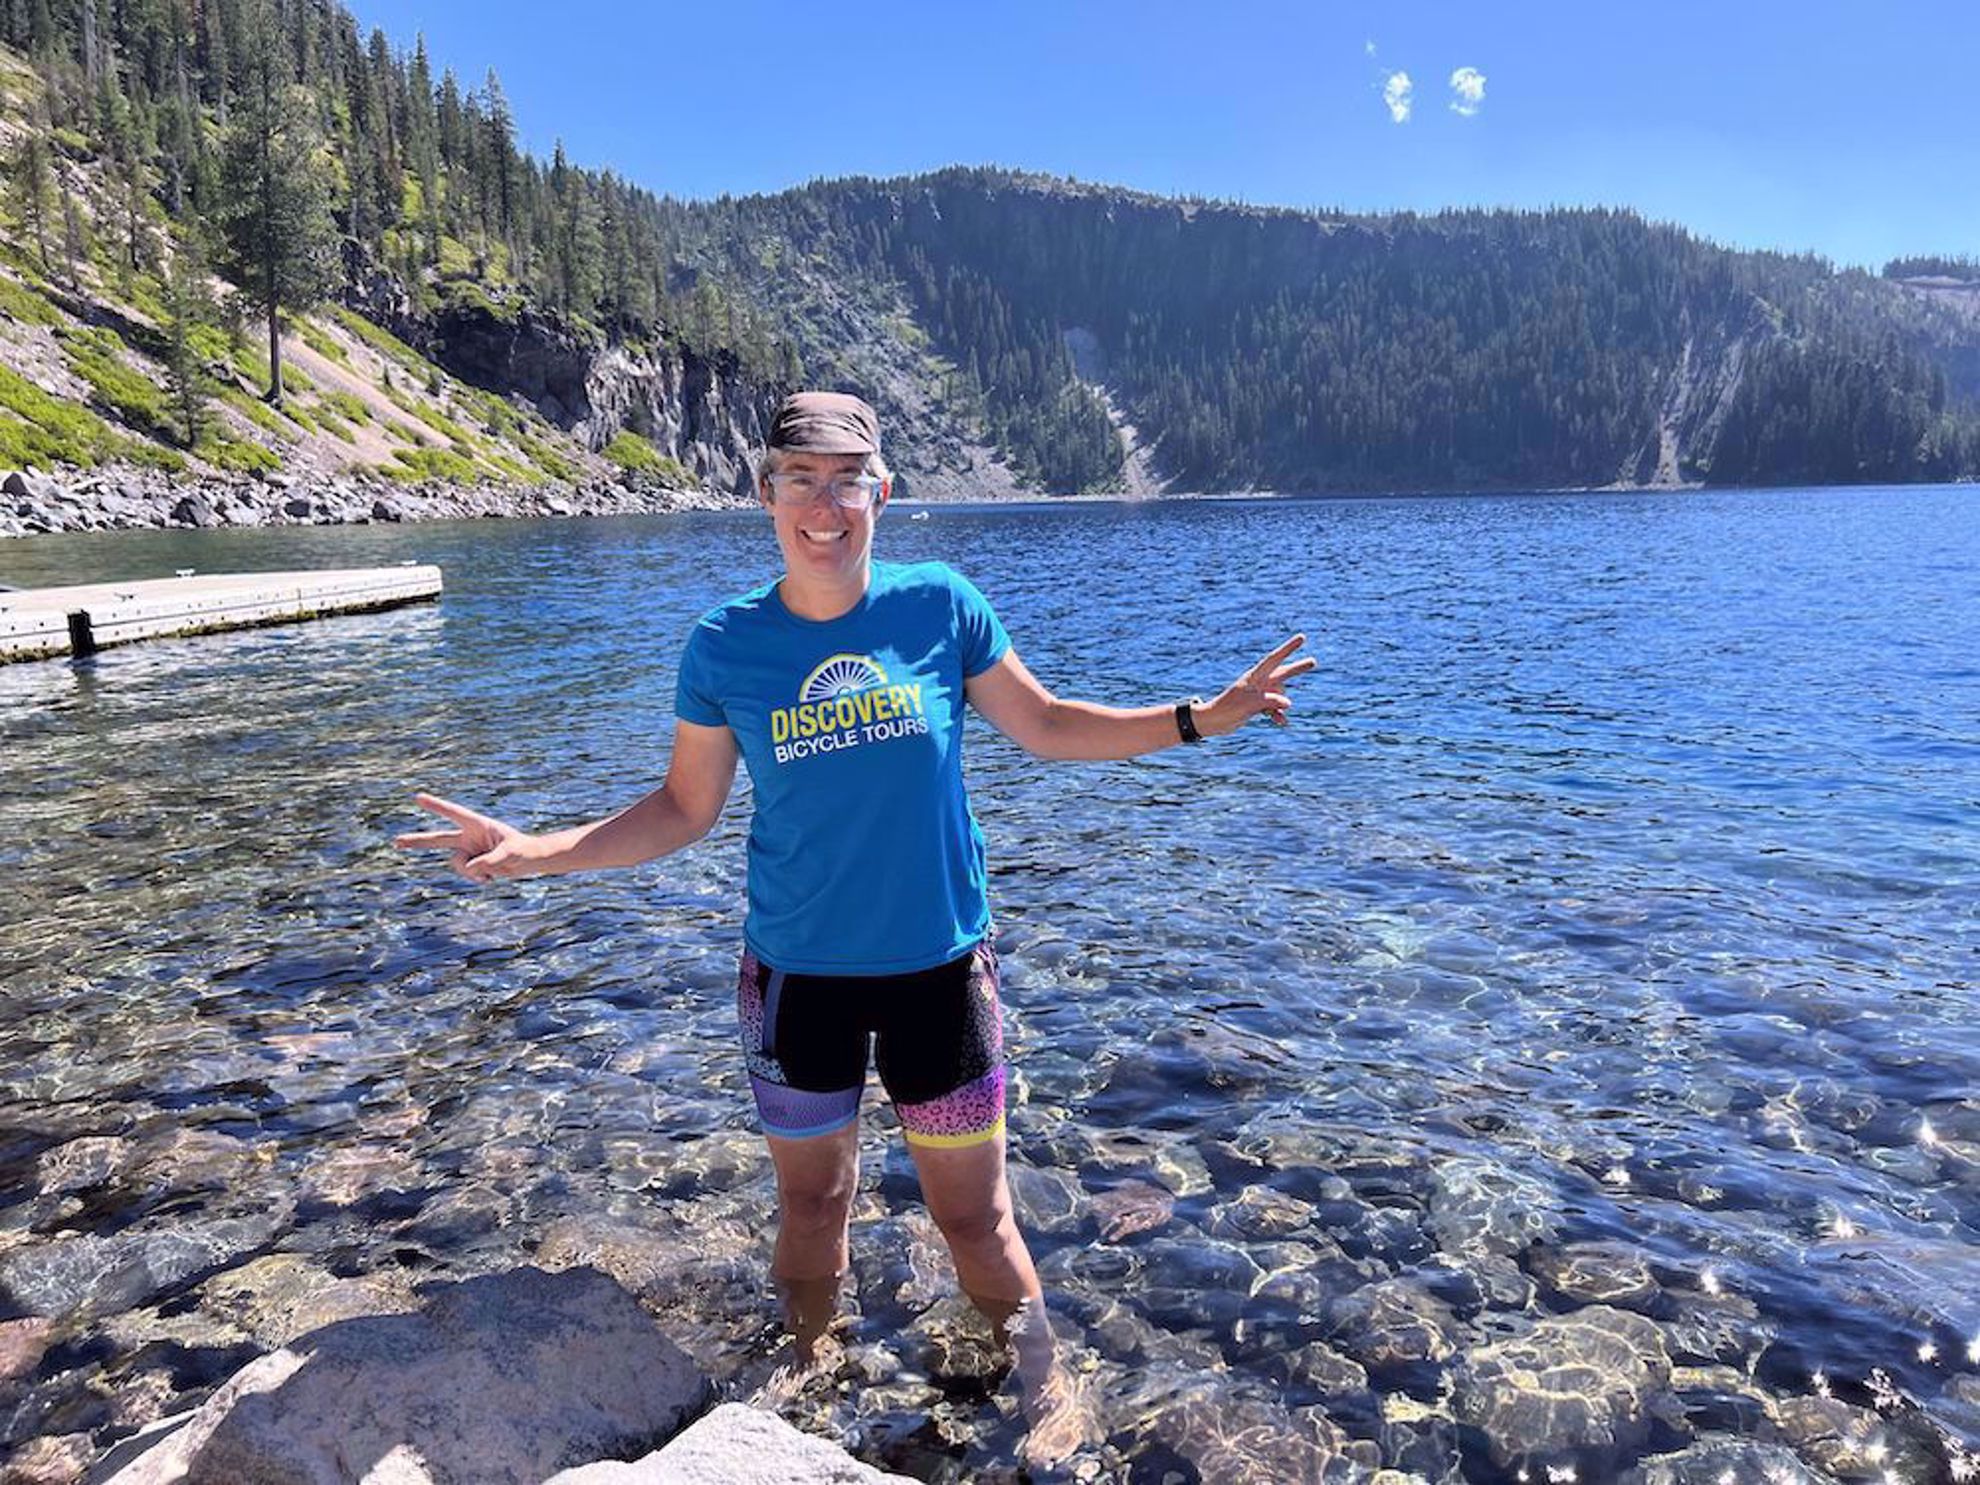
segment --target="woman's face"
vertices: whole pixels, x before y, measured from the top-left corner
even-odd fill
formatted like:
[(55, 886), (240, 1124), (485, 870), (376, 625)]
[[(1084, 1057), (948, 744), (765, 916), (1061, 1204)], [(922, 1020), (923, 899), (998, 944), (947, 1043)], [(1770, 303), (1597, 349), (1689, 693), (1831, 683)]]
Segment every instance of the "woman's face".
[[(770, 512), (789, 576), (836, 587), (865, 579), (875, 523), (889, 493), (885, 487), (866, 509), (854, 510), (841, 507), (825, 491), (806, 504), (786, 504), (776, 498), (766, 476), (759, 484), (759, 496)], [(841, 476), (863, 474), (865, 461), (861, 455), (833, 455), (793, 452), (780, 456), (778, 474), (809, 474), (825, 485)]]

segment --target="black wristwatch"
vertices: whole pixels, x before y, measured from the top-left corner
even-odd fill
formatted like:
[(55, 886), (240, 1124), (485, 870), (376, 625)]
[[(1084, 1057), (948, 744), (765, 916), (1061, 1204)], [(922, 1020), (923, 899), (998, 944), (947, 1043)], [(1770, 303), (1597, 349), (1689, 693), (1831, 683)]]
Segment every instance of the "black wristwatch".
[(1175, 718), (1178, 731), (1182, 741), (1186, 744), (1198, 744), (1204, 739), (1197, 727), (1193, 714), (1193, 707), (1202, 704), (1202, 697), (1192, 697), (1175, 703)]

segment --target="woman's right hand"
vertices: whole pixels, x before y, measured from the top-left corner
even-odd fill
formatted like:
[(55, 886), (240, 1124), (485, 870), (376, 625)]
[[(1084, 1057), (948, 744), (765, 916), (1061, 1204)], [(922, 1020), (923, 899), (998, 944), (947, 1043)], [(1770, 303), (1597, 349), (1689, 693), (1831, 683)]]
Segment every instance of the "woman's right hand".
[(395, 837), (397, 847), (412, 850), (444, 850), (450, 852), (453, 871), (476, 883), (529, 875), (535, 859), (530, 849), (536, 838), (502, 821), (436, 796), (420, 793), (413, 797), (419, 806), (452, 822), (452, 829), (409, 832)]

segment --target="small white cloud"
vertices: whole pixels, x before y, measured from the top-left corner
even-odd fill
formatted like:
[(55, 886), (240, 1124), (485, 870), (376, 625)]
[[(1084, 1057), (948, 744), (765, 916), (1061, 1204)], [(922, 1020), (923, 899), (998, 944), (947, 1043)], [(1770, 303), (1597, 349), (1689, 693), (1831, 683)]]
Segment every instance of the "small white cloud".
[(1372, 39), (1365, 41), (1365, 54), (1372, 58), (1377, 54), (1377, 45)]
[(1388, 75), (1382, 92), (1383, 100), (1395, 123), (1400, 124), (1408, 121), (1411, 111), (1412, 82), (1406, 71), (1397, 71)]
[(1465, 66), (1454, 70), (1449, 79), (1452, 97), (1449, 107), (1461, 116), (1470, 117), (1478, 114), (1484, 98), (1486, 82), (1486, 76), (1475, 67)]

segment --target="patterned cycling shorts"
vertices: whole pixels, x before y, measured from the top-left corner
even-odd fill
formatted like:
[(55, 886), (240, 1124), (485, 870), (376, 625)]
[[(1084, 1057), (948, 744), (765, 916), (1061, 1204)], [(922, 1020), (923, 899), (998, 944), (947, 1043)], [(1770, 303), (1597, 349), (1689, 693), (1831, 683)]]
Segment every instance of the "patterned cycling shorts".
[(826, 976), (778, 972), (744, 951), (738, 985), (738, 1014), (753, 1094), (765, 1132), (788, 1139), (842, 1130), (856, 1119), (871, 1054), (910, 1144), (958, 1148), (1001, 1138), (1004, 1125), (1005, 1081), (997, 957), (987, 938), (971, 952), (933, 969), (883, 976)]

